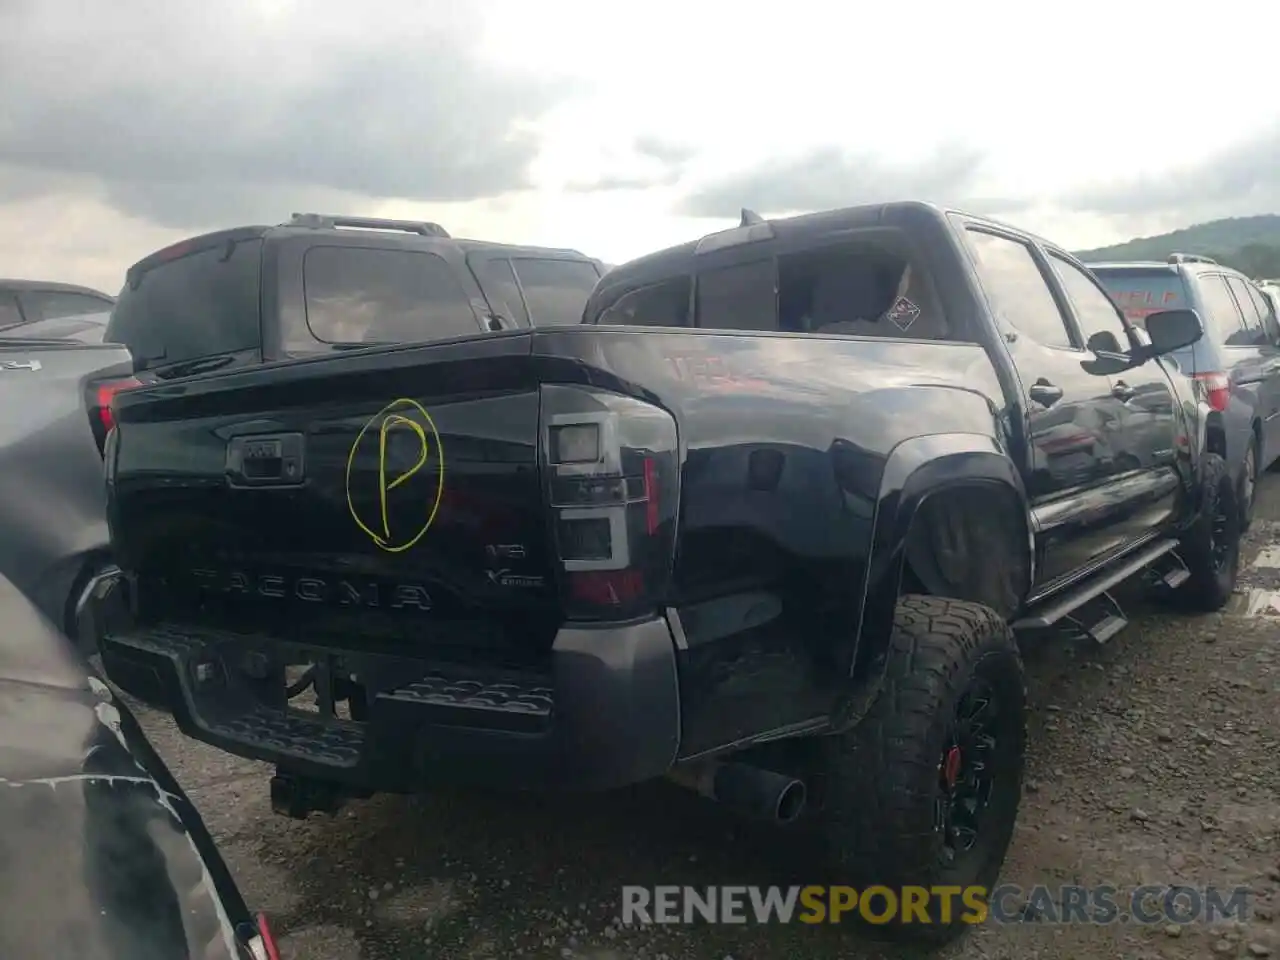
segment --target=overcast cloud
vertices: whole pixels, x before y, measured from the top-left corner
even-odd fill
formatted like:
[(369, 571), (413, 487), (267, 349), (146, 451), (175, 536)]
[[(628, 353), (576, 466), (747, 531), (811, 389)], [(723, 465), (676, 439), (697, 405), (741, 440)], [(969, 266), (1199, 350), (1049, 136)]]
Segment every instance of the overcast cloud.
[(1012, 213), (1028, 205), (1027, 199), (982, 197), (981, 190), (986, 157), (982, 151), (960, 144), (941, 146), (923, 159), (890, 162), (870, 152), (850, 153), (833, 146), (820, 146), (801, 155), (768, 159), (757, 166), (693, 188), (683, 200), (682, 209), (691, 216), (724, 218), (736, 216), (746, 206), (764, 215), (807, 211), (911, 198), (943, 203), (959, 203), (975, 213)]
[(190, 4), (120, 0), (72, 3), (5, 0), (0, 6), (0, 91), (0, 163), (11, 169), (2, 187), (5, 195), (32, 196), (70, 174), (90, 178), (119, 211), (179, 229), (279, 217), (286, 207), (325, 205), (343, 198), (395, 197), (421, 201), (455, 201), (490, 196), (525, 187), (538, 140), (521, 126), (570, 92), (564, 80), (500, 71), (475, 56), (483, 22), (477, 7), (449, 0), (431, 0), (410, 16), (406, 4), (388, 2), (276, 4), (237, 0)]
[(1280, 212), (1280, 117), (1273, 117), (1235, 141), (1194, 162), (1136, 175), (1121, 175), (1111, 181), (1086, 185), (1069, 193), (1066, 199), (1076, 207), (1108, 215), (1148, 214), (1173, 209), (1192, 220)]
[[(1083, 0), (1053, 24), (1053, 44), (1043, 43), (1043, 11), (1012, 0), (985, 0), (980, 9), (934, 0), (868, 6), (789, 0), (785, 16), (725, 0), (650, 0), (641, 8), (577, 0), (228, 0), (204, 4), (149, 0), (0, 0), (0, 273), (67, 279), (115, 289), (129, 262), (185, 234), (235, 225), (280, 221), (302, 209), (436, 220), (456, 234), (582, 249), (613, 263), (723, 227), (746, 205), (767, 215), (902, 198), (929, 199), (1013, 220), (1072, 248), (1091, 247), (1212, 218), (1280, 210), (1280, 114), (1269, 60), (1239, 57), (1239, 22), (1280, 26), (1280, 15), (1224, 0), (1197, 26), (1195, 63), (1203, 76), (1231, 77), (1231, 97), (1205, 84), (1138, 101), (1128, 94), (1151, 89), (1150, 57), (1108, 54), (1137, 35), (1144, 51), (1182, 49), (1189, 41), (1181, 19), (1151, 16), (1152, 6)], [(1212, 136), (1200, 136), (1187, 117), (1213, 116)], [(956, 57), (960, 50), (998, 50), (999, 56)], [(1106, 67), (1082, 69), (1084, 51)]]

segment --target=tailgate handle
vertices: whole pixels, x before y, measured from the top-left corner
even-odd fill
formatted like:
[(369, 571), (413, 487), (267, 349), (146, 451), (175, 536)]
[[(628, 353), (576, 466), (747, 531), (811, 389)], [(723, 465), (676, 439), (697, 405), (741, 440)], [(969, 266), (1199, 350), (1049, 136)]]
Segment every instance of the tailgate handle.
[(229, 485), (236, 487), (262, 487), (299, 485), (305, 480), (304, 436), (300, 433), (277, 434), (234, 437), (227, 443), (226, 472)]

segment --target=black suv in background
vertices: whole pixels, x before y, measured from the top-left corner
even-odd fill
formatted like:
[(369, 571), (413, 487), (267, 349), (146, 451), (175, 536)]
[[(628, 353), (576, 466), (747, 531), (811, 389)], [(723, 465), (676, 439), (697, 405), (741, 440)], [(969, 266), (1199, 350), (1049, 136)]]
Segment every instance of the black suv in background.
[(1205, 335), (1193, 345), (1172, 355), (1172, 359), (1199, 384), (1202, 398), (1209, 404), (1208, 441), (1210, 448), (1224, 458), (1238, 481), (1243, 521), (1251, 518), (1257, 477), (1280, 457), (1280, 327), (1272, 301), (1257, 284), (1239, 272), (1204, 256), (1174, 253), (1164, 262), (1093, 263), (1088, 265), (1132, 322), (1141, 327), (1147, 314), (1177, 308), (1195, 308), (1204, 323)]
[(71, 284), (47, 281), (0, 279), (0, 330), (41, 321), (106, 312), (112, 309), (115, 301), (109, 295), (93, 289)]
[(188, 239), (149, 255), (129, 268), (106, 332), (106, 340), (129, 346), (142, 380), (165, 379), (333, 351), (395, 343), (426, 342), (470, 333), (579, 323), (586, 300), (604, 270), (600, 262), (573, 250), (517, 246), (453, 238), (435, 223), (296, 213), (288, 224), (227, 229)]

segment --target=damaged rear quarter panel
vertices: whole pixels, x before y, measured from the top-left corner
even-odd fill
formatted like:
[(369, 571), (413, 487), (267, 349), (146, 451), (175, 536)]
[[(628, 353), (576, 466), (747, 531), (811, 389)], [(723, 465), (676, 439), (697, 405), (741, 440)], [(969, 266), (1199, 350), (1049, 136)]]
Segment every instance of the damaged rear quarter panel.
[(991, 438), (987, 448), (1004, 449), (1000, 417), (1003, 400), (993, 366), (982, 347), (975, 344), (597, 327), (538, 332), (534, 355), (581, 358), (584, 364), (560, 372), (658, 403), (677, 418), (682, 460), (678, 542), (670, 604), (682, 628), (679, 653), (684, 757), (701, 754), (773, 731), (821, 720), (828, 716), (857, 650), (864, 589), (877, 590), (888, 570), (869, 568), (882, 496), (889, 495), (896, 511), (897, 490), (882, 490), (888, 457), (903, 441), (926, 435), (965, 434)]

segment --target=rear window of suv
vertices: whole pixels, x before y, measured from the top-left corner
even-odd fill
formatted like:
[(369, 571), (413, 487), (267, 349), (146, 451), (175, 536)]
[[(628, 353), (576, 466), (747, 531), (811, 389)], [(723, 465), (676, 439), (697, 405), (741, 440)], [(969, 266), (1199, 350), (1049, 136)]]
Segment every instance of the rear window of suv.
[(1170, 270), (1149, 270), (1125, 268), (1109, 268), (1089, 267), (1129, 320), (1139, 326), (1143, 326), (1146, 317), (1152, 313), (1163, 310), (1188, 308), (1189, 304), (1183, 281), (1177, 272)]
[(395, 343), (418, 342), (476, 334), (481, 330), (466, 294), (448, 262), (433, 253), (383, 248), (322, 245), (310, 248), (304, 256), (303, 273), (307, 321), (314, 337), (330, 343)]
[(261, 342), (259, 288), (262, 240), (254, 239), (212, 246), (150, 266), (135, 282), (126, 282), (117, 299), (105, 335), (106, 341), (127, 345), (136, 360), (169, 363), (258, 348)]

